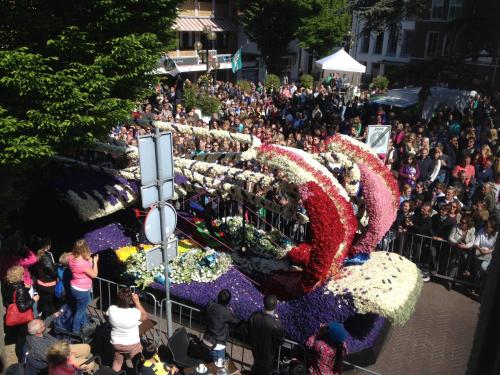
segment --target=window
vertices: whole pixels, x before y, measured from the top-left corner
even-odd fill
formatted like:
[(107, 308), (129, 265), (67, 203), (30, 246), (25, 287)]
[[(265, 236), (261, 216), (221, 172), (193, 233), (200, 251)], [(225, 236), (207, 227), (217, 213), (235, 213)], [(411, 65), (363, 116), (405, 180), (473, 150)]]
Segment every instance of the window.
[(458, 18), (462, 15), (462, 11), (463, 1), (461, 0), (451, 0), (449, 1), (448, 18), (449, 20), (453, 20)]
[(375, 43), (374, 52), (376, 54), (382, 54), (383, 44), (384, 36), (384, 32), (377, 34)]
[(439, 34), (438, 32), (428, 32), (427, 34), (425, 52), (425, 56), (433, 56), (436, 54)]
[(362, 39), (361, 40), (361, 47), (360, 52), (363, 53), (367, 53), (369, 52), (370, 40), (370, 35), (364, 35)]
[(397, 30), (392, 30), (389, 34), (388, 44), (387, 49), (386, 55), (389, 56), (395, 56), (397, 48), (399, 36)]
[(444, 37), (443, 43), (442, 54), (444, 56), (448, 56), (453, 54), (455, 47), (456, 37), (454, 34), (446, 33)]
[(431, 19), (442, 19), (444, 14), (444, 0), (432, 0)]
[(376, 77), (376, 76), (380, 75), (380, 64), (378, 63), (372, 63), (372, 67), (371, 72), (372, 77)]
[(413, 41), (414, 31), (404, 31), (401, 52), (401, 57), (406, 57), (411, 56), (411, 52), (412, 46)]
[(190, 42), (189, 32), (180, 32), (180, 49), (192, 49), (192, 45), (191, 47)]

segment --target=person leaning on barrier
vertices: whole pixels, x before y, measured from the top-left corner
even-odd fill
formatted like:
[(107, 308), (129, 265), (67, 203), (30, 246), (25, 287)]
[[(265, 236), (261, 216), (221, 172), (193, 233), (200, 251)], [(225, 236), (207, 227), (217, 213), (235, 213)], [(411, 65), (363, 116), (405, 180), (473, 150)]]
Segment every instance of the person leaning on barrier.
[(433, 236), (431, 215), (432, 211), (431, 203), (427, 202), (422, 205), (419, 214), (414, 215), (410, 224), (408, 231), (418, 235), (423, 236), (411, 242), (413, 249), (410, 249), (411, 253), (410, 255), (415, 261), (419, 263), (418, 266), (422, 268), (423, 272), (423, 281), (427, 282), (430, 280), (428, 260), (429, 256), (429, 248), (430, 242), (428, 238)]
[(112, 367), (115, 372), (120, 372), (124, 361), (124, 356), (131, 358), (142, 351), (142, 347), (139, 334), (139, 325), (148, 319), (148, 315), (141, 303), (137, 294), (133, 293), (129, 288), (121, 288), (118, 292), (116, 305), (111, 305), (106, 313), (111, 326), (111, 341), (114, 351), (114, 359)]
[(497, 224), (495, 220), (491, 219), (485, 223), (484, 228), (480, 229), (475, 238), (474, 245), (476, 261), (475, 262), (475, 270), (476, 272), (474, 276), (478, 279), (482, 279), (486, 273), (490, 263), (493, 251), (494, 251), (498, 233), (497, 228)]
[[(455, 280), (459, 277), (458, 272), (466, 269), (466, 265), (465, 264), (469, 256), (470, 249), (473, 247), (475, 236), (475, 230), (472, 218), (468, 215), (464, 215), (461, 219), (458, 225), (454, 226), (449, 236), (448, 240), (452, 246), (452, 250), (450, 254), (450, 260), (451, 268), (448, 275)], [(453, 283), (449, 281), (447, 283), (447, 288), (451, 289)]]

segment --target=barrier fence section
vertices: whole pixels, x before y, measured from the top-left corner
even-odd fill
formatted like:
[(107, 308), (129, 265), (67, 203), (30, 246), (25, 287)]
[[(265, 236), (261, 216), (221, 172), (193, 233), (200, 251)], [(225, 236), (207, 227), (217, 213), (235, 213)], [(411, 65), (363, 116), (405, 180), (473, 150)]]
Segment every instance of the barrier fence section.
[(427, 273), (432, 276), (456, 284), (460, 284), (468, 287), (479, 288), (482, 282), (483, 275), (476, 259), (475, 253), (474, 249), (463, 250), (442, 239), (407, 232), (403, 233), (393, 234), (393, 238), (384, 244), (383, 249), (387, 251), (397, 253), (415, 263), (423, 273)]
[[(93, 283), (92, 300), (89, 310), (92, 317), (103, 322), (105, 313), (109, 307), (116, 302), (117, 293), (121, 287), (128, 287), (137, 293), (144, 307), (148, 311), (150, 318), (155, 324), (144, 336), (148, 339), (154, 341), (156, 345), (166, 345), (168, 341), (166, 319), (166, 299), (159, 300), (154, 293), (101, 278), (96, 278)], [(204, 311), (200, 309), (171, 299), (174, 330), (181, 327), (187, 328), (188, 333), (201, 339), (205, 329)], [(251, 348), (247, 339), (246, 330), (237, 327), (231, 329), (227, 343), (226, 351), (236, 365), (241, 370), (250, 370), (253, 363)], [(277, 371), (280, 367), (287, 366), (291, 359), (296, 358), (307, 361), (309, 353), (304, 346), (287, 338), (279, 348), (277, 362)], [(359, 373), (376, 375), (380, 374), (344, 360), (346, 370), (351, 370), (353, 374)]]

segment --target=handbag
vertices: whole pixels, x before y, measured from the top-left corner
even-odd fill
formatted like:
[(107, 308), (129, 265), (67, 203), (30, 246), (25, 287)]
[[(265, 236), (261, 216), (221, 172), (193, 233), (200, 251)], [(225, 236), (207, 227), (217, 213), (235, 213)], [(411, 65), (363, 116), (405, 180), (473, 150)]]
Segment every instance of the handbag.
[(33, 310), (30, 308), (24, 312), (19, 311), (16, 302), (16, 293), (14, 290), (13, 302), (7, 308), (6, 316), (5, 321), (6, 326), (16, 326), (24, 324), (34, 319)]

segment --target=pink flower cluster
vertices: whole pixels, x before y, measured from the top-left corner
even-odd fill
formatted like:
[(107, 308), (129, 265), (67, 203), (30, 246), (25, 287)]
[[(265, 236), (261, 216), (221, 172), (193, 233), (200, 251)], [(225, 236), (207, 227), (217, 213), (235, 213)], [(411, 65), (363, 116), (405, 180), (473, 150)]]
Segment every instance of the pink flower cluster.
[(361, 174), (361, 183), (363, 187), (363, 195), (369, 218), (368, 228), (356, 242), (351, 250), (351, 254), (364, 253), (368, 253), (372, 251), (382, 239), (391, 226), (394, 220), (394, 210), (392, 205), (386, 203), (392, 200), (391, 191), (386, 186), (381, 176), (376, 173), (365, 164), (358, 164)]

